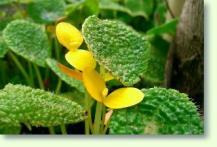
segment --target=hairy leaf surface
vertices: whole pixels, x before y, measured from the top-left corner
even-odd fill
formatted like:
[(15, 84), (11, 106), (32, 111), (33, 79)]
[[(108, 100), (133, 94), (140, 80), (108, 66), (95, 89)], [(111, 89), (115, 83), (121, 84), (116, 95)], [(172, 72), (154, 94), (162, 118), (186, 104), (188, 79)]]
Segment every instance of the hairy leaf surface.
[(199, 114), (197, 111), (197, 108), (194, 103), (190, 101), (186, 94), (180, 93), (177, 91), (172, 89), (156, 88), (150, 88), (152, 89), (143, 90), (145, 94), (143, 101), (139, 104), (133, 107), (128, 108), (114, 111), (111, 120), (109, 127), (110, 129), (110, 134), (171, 134), (203, 134), (203, 124)]

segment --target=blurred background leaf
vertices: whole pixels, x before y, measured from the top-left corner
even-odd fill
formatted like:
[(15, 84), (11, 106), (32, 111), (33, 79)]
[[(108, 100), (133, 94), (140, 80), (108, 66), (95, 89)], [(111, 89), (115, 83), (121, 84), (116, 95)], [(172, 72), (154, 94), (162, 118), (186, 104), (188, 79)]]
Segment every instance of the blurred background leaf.
[(32, 0), (32, 1), (28, 6), (28, 13), (29, 15), (35, 22), (44, 24), (48, 24), (52, 23), (56, 21), (62, 17), (64, 16), (65, 3), (64, 0)]

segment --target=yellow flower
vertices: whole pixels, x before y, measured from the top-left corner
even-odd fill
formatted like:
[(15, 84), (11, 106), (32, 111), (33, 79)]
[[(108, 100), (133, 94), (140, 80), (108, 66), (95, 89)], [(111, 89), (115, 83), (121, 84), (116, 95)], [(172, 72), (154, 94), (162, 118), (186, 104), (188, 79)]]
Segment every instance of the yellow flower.
[(79, 49), (74, 51), (69, 51), (65, 56), (66, 59), (68, 63), (69, 63), (77, 69), (81, 71), (82, 71), (86, 68), (89, 68), (94, 69), (96, 65), (96, 62), (91, 52), (90, 52), (86, 50), (83, 50)]
[(113, 109), (116, 109), (128, 107), (136, 104), (142, 101), (144, 97), (144, 93), (140, 90), (136, 88), (132, 87), (120, 88), (112, 92), (108, 95), (108, 90), (106, 86), (106, 84), (104, 80), (95, 70), (86, 68), (83, 72), (82, 76), (83, 82), (88, 92), (93, 98), (99, 102), (101, 102), (106, 106)]
[[(81, 71), (82, 71), (82, 78), (78, 78), (83, 80), (83, 82), (86, 89), (91, 96), (97, 101), (102, 103), (106, 106), (113, 109), (116, 109), (128, 107), (136, 104), (142, 101), (144, 96), (144, 93), (140, 90), (136, 88), (132, 87), (120, 88), (108, 94), (108, 90), (106, 86), (106, 82), (104, 82), (113, 78), (112, 76), (108, 74), (104, 74), (105, 81), (97, 71), (95, 71), (96, 63), (96, 62), (91, 52), (84, 50), (78, 49), (78, 48), (82, 43), (83, 39), (81, 33), (73, 26), (67, 23), (63, 23), (58, 24), (56, 28), (57, 37), (60, 43), (70, 50), (65, 56), (66, 59), (68, 63), (69, 63), (75, 68)], [(76, 75), (76, 79), (78, 77), (77, 73), (69, 74), (70, 70), (67, 70), (67, 74), (73, 76), (71, 75)]]
[(65, 47), (69, 50), (75, 50), (79, 48), (83, 41), (83, 39), (82, 35), (79, 30), (72, 25), (68, 23), (62, 22), (60, 23), (58, 23), (56, 27), (56, 35), (59, 42)]

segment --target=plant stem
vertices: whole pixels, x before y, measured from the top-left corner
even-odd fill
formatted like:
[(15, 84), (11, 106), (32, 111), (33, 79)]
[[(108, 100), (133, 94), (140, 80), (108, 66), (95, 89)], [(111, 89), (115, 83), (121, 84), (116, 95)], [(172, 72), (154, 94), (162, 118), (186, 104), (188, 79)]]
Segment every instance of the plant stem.
[(49, 133), (51, 134), (55, 134), (55, 132), (54, 127), (48, 127), (49, 129)]
[(64, 124), (60, 125), (60, 126), (62, 134), (67, 134), (67, 132), (66, 128)]
[(105, 116), (106, 112), (106, 108), (103, 104), (102, 109), (102, 119), (101, 128), (100, 132), (102, 133), (105, 134), (103, 133), (104, 131), (103, 132), (104, 128)]
[(101, 119), (102, 111), (102, 107), (103, 105), (101, 103), (97, 102), (96, 110), (95, 114), (94, 127), (94, 134), (99, 134), (100, 133), (100, 129), (102, 121)]
[(54, 43), (55, 49), (55, 53), (57, 60), (60, 60), (60, 46), (57, 40), (57, 38), (54, 38)]
[(30, 77), (32, 85), (32, 87), (35, 87), (34, 79), (33, 75), (33, 71), (32, 66), (30, 61), (28, 61), (28, 65)]
[(106, 134), (107, 130), (108, 129), (110, 120), (108, 120), (108, 121), (104, 128), (102, 133), (105, 134)]
[(38, 80), (40, 88), (43, 89), (45, 89), (41, 75), (39, 69), (37, 65), (33, 64), (34, 69), (35, 69)]
[(62, 83), (62, 81), (59, 77), (58, 82), (55, 92), (57, 94), (59, 94), (61, 89)]
[[(58, 82), (58, 83), (56, 87), (55, 94), (59, 94), (60, 92), (60, 90), (62, 85), (62, 81), (59, 77)], [(62, 134), (67, 134), (67, 132), (66, 128), (64, 124), (61, 124), (60, 126)]]
[(87, 93), (86, 92), (85, 101), (85, 109), (86, 109), (88, 114), (88, 118), (86, 119), (85, 120), (85, 134), (88, 135), (90, 134), (89, 122), (89, 111), (88, 113), (89, 107), (89, 97)]
[(30, 85), (32, 85), (31, 79), (29, 77), (25, 69), (20, 62), (16, 56), (11, 52), (8, 53), (10, 57), (14, 62), (19, 69), (26, 80), (26, 82)]

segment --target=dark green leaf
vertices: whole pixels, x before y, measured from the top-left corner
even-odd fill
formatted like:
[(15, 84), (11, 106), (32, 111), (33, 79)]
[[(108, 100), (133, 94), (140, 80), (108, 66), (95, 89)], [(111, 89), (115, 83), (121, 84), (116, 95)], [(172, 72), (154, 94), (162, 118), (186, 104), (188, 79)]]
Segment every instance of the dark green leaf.
[(121, 3), (117, 2), (113, 0), (100, 0), (100, 9), (103, 10), (109, 10), (118, 11), (126, 13), (131, 16), (133, 17), (140, 16), (145, 17), (143, 18), (148, 18), (151, 13), (153, 9), (153, 0), (126, 0)]
[(147, 35), (161, 35), (167, 33), (171, 34), (175, 34), (176, 30), (177, 22), (178, 24), (178, 19), (174, 19), (172, 20), (171, 20), (167, 22), (166, 23), (156, 27), (152, 28), (151, 30), (147, 31)]
[(171, 134), (180, 134), (197, 135), (203, 133), (203, 123), (198, 112), (197, 113), (197, 108), (193, 102), (191, 102), (187, 95), (172, 89), (156, 88), (150, 88), (152, 89), (143, 90), (145, 95), (143, 101), (139, 104), (135, 106), (128, 108), (117, 110), (114, 111), (109, 126), (110, 134)]
[(34, 1), (30, 3), (28, 8), (28, 12), (29, 14), (35, 22), (48, 24), (57, 21), (59, 18), (64, 16), (65, 3), (64, 0), (32, 0)]
[(152, 13), (154, 5), (153, 7), (153, 0), (125, 0), (125, 4), (127, 8), (129, 8), (134, 16), (142, 16), (146, 18), (148, 18), (148, 16)]
[(8, 48), (6, 44), (3, 40), (1, 36), (0, 38), (0, 58), (3, 58), (8, 51)]

